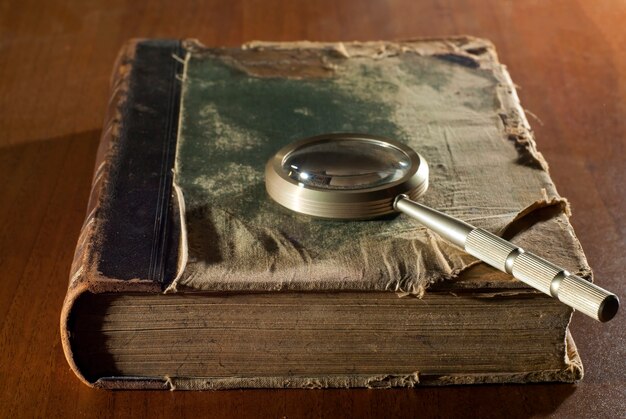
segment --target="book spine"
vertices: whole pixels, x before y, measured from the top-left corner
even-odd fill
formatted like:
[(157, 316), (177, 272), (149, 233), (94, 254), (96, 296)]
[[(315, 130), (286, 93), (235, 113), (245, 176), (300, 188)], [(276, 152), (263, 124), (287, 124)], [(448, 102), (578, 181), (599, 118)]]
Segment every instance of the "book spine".
[(102, 198), (110, 170), (111, 153), (115, 151), (115, 145), (119, 138), (119, 125), (121, 121), (121, 110), (127, 99), (129, 86), (129, 76), (131, 71), (136, 49), (136, 41), (130, 41), (124, 45), (117, 57), (110, 83), (111, 92), (99, 145), (96, 156), (95, 166), (87, 208), (87, 214), (80, 231), (70, 270), (68, 290), (61, 312), (60, 327), (60, 333), (63, 349), (67, 360), (71, 368), (82, 382), (88, 385), (93, 385), (83, 374), (75, 361), (71, 345), (71, 313), (75, 302), (81, 294), (90, 288), (90, 274), (95, 243), (98, 210), (101, 206)]
[(111, 77), (110, 84), (111, 92), (104, 121), (100, 142), (97, 150), (94, 170), (85, 219), (81, 228), (70, 271), (70, 288), (76, 284), (81, 275), (85, 271), (88, 257), (88, 248), (93, 243), (94, 223), (104, 187), (105, 181), (110, 170), (109, 166), (111, 159), (107, 158), (114, 147), (119, 138), (119, 126), (121, 119), (121, 110), (128, 97), (129, 79), (136, 48), (136, 41), (130, 41), (122, 48), (117, 57)]
[(132, 69), (129, 75), (127, 98), (120, 110), (122, 121), (114, 151), (109, 159), (108, 182), (99, 215), (101, 226), (97, 270), (106, 277), (126, 281), (138, 279), (152, 281), (165, 288), (175, 275), (179, 232), (171, 209), (173, 168), (178, 130), (178, 122), (182, 84), (180, 76), (183, 66), (183, 50), (179, 41), (163, 40), (148, 40), (137, 43)]
[[(181, 66), (180, 57), (183, 53), (180, 41), (131, 40), (120, 50), (111, 79), (111, 93), (95, 164), (86, 217), (81, 228), (70, 271), (68, 291), (62, 308), (60, 325), (63, 348), (69, 364), (80, 379), (90, 387), (96, 384), (83, 375), (73, 353), (71, 340), (72, 322), (72, 310), (77, 299), (85, 292), (95, 293), (124, 291), (143, 292), (160, 292), (175, 275), (179, 228), (173, 221), (171, 191), (172, 173), (177, 134), (181, 84), (178, 76)], [(133, 162), (133, 156), (145, 156), (145, 162)], [(161, 379), (154, 384), (162, 386)]]

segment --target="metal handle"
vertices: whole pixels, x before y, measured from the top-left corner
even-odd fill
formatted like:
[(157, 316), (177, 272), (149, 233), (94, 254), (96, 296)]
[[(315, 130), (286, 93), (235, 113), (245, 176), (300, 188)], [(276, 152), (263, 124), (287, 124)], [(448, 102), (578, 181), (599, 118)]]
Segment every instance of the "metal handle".
[(478, 228), (411, 200), (404, 195), (399, 195), (394, 202), (394, 208), (415, 218), (427, 227), (479, 259), (500, 270), (509, 274), (540, 291), (597, 320), (605, 322), (613, 318), (617, 312), (620, 302), (616, 295), (578, 276), (571, 274), (566, 270), (507, 241), (485, 230)]

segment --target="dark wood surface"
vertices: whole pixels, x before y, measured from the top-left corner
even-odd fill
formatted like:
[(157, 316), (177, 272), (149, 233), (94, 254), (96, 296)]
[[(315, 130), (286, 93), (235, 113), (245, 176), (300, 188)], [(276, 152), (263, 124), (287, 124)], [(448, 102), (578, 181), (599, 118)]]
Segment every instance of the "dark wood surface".
[(95, 154), (108, 95), (108, 79), (115, 55), (124, 40), (131, 37), (196, 37), (209, 46), (233, 45), (252, 40), (372, 40), (467, 34), (491, 38), (519, 87), (522, 104), (530, 111), (540, 151), (546, 156), (559, 191), (572, 203), (572, 221), (599, 283), (626, 298), (623, 278), (626, 226), (622, 218), (626, 204), (626, 51), (626, 4), (620, 1), (394, 1), (177, 1), (52, 1), (0, 1), (0, 397), (1, 415), (50, 417), (132, 415), (136, 417), (207, 416), (279, 417), (490, 416), (626, 417), (626, 350), (625, 309), (609, 324), (600, 324), (575, 313), (571, 328), (585, 365), (585, 379), (578, 384), (479, 386), (391, 390), (237, 391), (193, 393), (95, 391), (81, 384), (68, 367), (61, 349), (58, 324), (72, 255), (85, 210)]

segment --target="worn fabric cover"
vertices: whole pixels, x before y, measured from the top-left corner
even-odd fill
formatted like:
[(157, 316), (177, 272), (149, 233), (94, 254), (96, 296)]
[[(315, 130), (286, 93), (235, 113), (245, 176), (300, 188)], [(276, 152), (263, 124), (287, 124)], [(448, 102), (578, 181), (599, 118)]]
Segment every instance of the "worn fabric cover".
[[(532, 251), (585, 276), (589, 270), (567, 219), (567, 204), (557, 193), (542, 155), (538, 152), (509, 75), (488, 41), (470, 38), (393, 43), (255, 43), (236, 49), (207, 49), (189, 42), (185, 59), (181, 123), (174, 177), (186, 224), (180, 275), (168, 290), (187, 288), (202, 290), (385, 290), (421, 294), (432, 283), (453, 279), (476, 260), (403, 214), (370, 221), (328, 221), (291, 213), (268, 198), (264, 185), (264, 164), (277, 150), (296, 139), (331, 132), (362, 132), (390, 137), (405, 143), (423, 155), (429, 163), (431, 185), (422, 202), (494, 233), (507, 235)], [(547, 216), (537, 217), (538, 208), (553, 208)], [(512, 225), (524, 219), (524, 228)]]

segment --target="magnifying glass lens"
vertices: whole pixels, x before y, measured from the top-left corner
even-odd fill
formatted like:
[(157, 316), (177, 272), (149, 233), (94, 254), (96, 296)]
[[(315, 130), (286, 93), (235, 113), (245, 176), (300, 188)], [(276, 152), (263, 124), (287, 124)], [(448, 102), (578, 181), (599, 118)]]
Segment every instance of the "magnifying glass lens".
[(416, 200), (428, 188), (428, 165), (416, 152), (403, 143), (379, 136), (353, 133), (332, 133), (298, 140), (280, 149), (266, 164), (266, 189), (272, 198), (285, 207), (298, 212), (323, 218), (342, 219), (370, 219), (394, 213), (394, 199), (402, 193)]
[(339, 190), (354, 190), (372, 188), (383, 185), (387, 185), (404, 177), (409, 173), (411, 166), (411, 160), (403, 151), (392, 146), (375, 141), (334, 139), (329, 141), (312, 142), (294, 150), (283, 158), (282, 167), (283, 171), (292, 179), (305, 186), (324, 189)]

